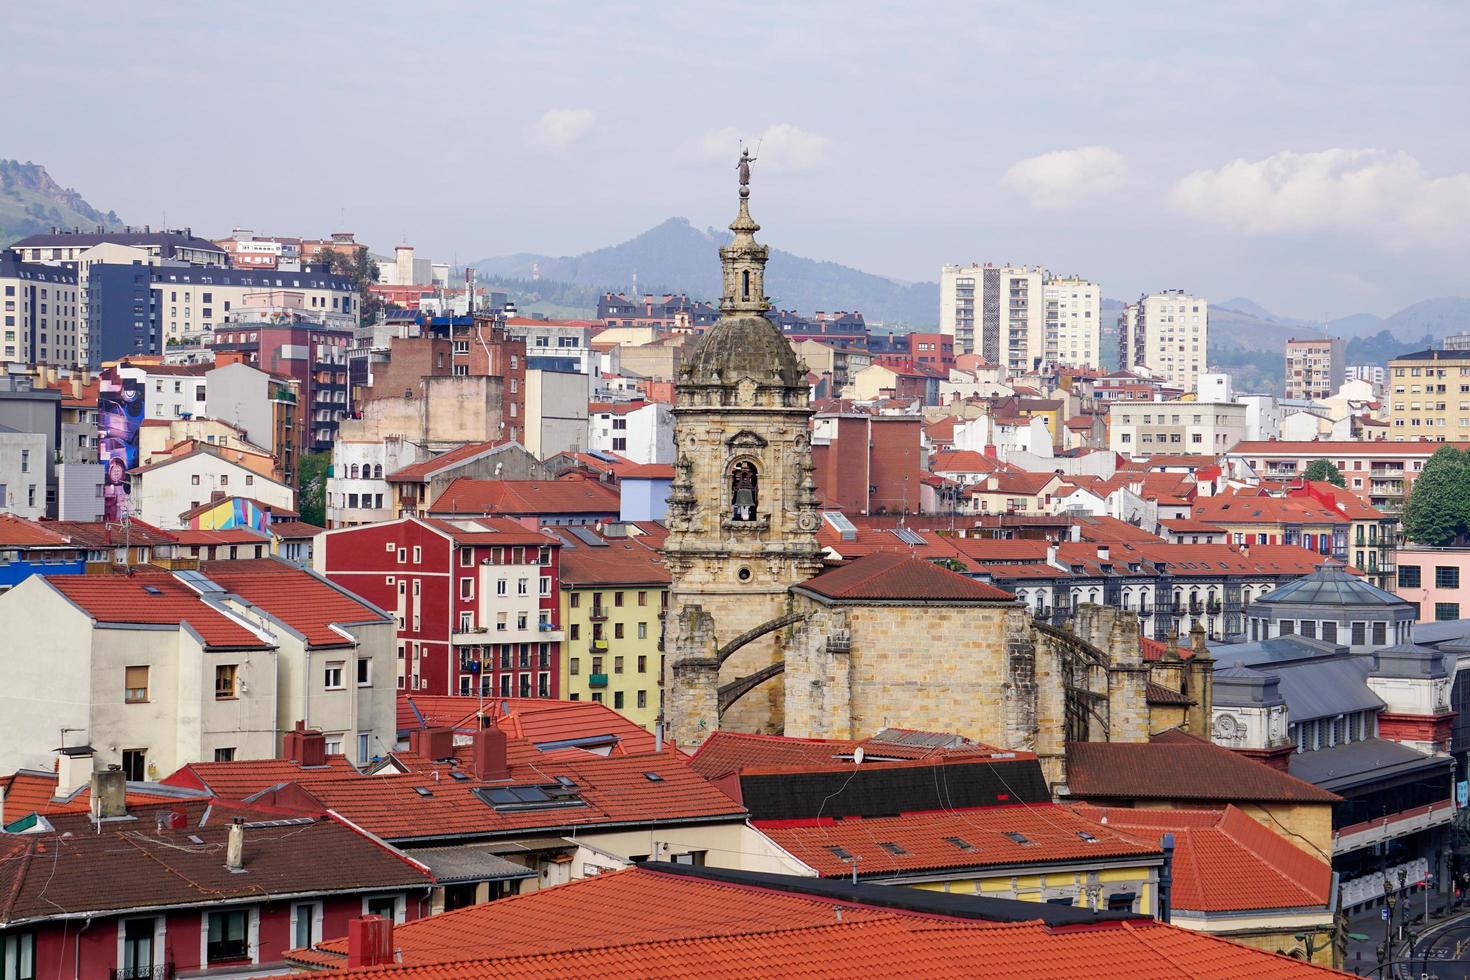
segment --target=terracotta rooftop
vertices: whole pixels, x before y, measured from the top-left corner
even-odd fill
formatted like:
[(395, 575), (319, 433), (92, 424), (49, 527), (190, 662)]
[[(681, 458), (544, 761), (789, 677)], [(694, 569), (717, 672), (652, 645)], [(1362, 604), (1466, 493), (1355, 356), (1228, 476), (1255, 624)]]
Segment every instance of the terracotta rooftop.
[(188, 547), (238, 544), (269, 546), (270, 539), (267, 534), (250, 528), (236, 527), (225, 529), (183, 529), (170, 532), (178, 544)]
[(200, 572), (223, 589), (258, 607), (304, 636), (308, 645), (316, 649), (351, 646), (357, 642), (350, 634), (333, 627), (338, 625), (379, 624), (393, 621), (392, 617), (303, 567), (275, 558), (200, 562)]
[(67, 536), (45, 525), (10, 514), (0, 514), (0, 546), (13, 547), (75, 547)]
[[(87, 813), (90, 805), (90, 786), (84, 786), (63, 797), (57, 797), (58, 777), (56, 773), (22, 769), (9, 776), (0, 777), (0, 797), (5, 805), (3, 823), (8, 825), (29, 814)], [(177, 801), (186, 790), (149, 792), (138, 784), (131, 784), (125, 796), (128, 807)]]
[(1198, 498), (1194, 501), (1192, 516), (1197, 520), (1234, 525), (1247, 523), (1258, 524), (1343, 524), (1348, 522), (1343, 515), (1314, 499), (1307, 497), (1291, 497), (1283, 498), (1261, 497), (1215, 496)]
[(78, 521), (46, 520), (41, 522), (47, 529), (65, 535), (78, 547), (93, 549), (110, 549), (126, 542), (133, 547), (154, 547), (174, 544), (173, 534), (139, 520), (131, 519), (126, 530), (119, 524), (108, 524), (100, 521), (86, 522)]
[(482, 703), (486, 715), (511, 737), (526, 740), (537, 747), (573, 742), (588, 743), (606, 741), (607, 745), (598, 747), (595, 751), (623, 755), (652, 752), (655, 744), (652, 734), (601, 702), (511, 698), (478, 699), (472, 696), (437, 696), (400, 693), (398, 697), (398, 728), (400, 732), (421, 727), (449, 727), (472, 732), (481, 728), (478, 717)]
[[(1094, 924), (1083, 923), (1075, 910), (863, 884), (844, 886), (832, 881), (654, 865), (603, 875), (406, 924), (395, 930), (394, 943), (402, 949), (403, 965), (337, 973), (342, 976), (396, 980), (449, 980), (453, 978), (598, 976), (610, 980), (697, 976), (714, 978), (878, 976), (904, 978), (1006, 977), (1010, 980), (1050, 980), (1058, 976), (1084, 976), (1098, 980), (1301, 980), (1340, 974), (1211, 936), (1135, 917), (1112, 918), (1093, 912)], [(292, 963), (340, 967), (344, 944), (333, 941), (331, 954), (288, 954)], [(1064, 914), (1077, 925), (1059, 924)]]
[(910, 872), (1006, 865), (1042, 865), (1117, 857), (1144, 859), (1163, 857), (1159, 843), (1145, 844), (1054, 804), (1021, 804), (905, 813), (896, 817), (821, 819), (794, 821), (756, 821), (755, 826), (782, 848), (824, 877), (851, 875), (852, 863), (840, 856), (844, 853), (859, 859), (858, 877), (884, 877)]
[(179, 626), (185, 622), (201, 637), (206, 648), (265, 649), (274, 646), (230, 615), (208, 605), (199, 594), (163, 571), (140, 571), (129, 575), (77, 575), (44, 577), (45, 584), (67, 598), (97, 623)]
[(1175, 834), (1173, 907), (1179, 910), (1213, 912), (1323, 907), (1331, 901), (1332, 869), (1329, 861), (1301, 848), (1233, 805), (1219, 810), (1104, 808), (1081, 805), (1072, 808), (1082, 817), (1105, 822), (1110, 830), (1141, 841), (1157, 841), (1164, 831)]
[(1228, 749), (1174, 729), (1153, 736), (1147, 743), (1069, 743), (1067, 784), (1071, 797), (1081, 800), (1167, 800), (1222, 803), (1269, 802), (1335, 803), (1340, 797)]
[(619, 495), (615, 489), (594, 481), (573, 479), (544, 481), (522, 480), (487, 480), (456, 478), (428, 508), (431, 513), (531, 515), (572, 514), (619, 514)]
[(298, 520), (273, 520), (270, 524), (268, 530), (271, 536), (282, 539), (299, 539), (312, 538), (323, 532), (325, 528)]
[(501, 517), (458, 517), (454, 518), (411, 518), (448, 536), (460, 545), (523, 546), (556, 546), (560, 544), (559, 540), (542, 531), (527, 526), (516, 519)]
[(181, 521), (188, 523), (191, 518), (210, 511), (232, 500), (241, 500), (252, 505), (257, 509), (272, 516), (272, 520), (299, 518), (299, 513), (291, 508), (270, 504), (254, 498), (242, 497), (234, 497), (221, 500), (214, 500), (206, 501), (188, 509), (179, 515)]
[(863, 601), (902, 600), (912, 602), (1012, 602), (1015, 597), (999, 589), (975, 581), (922, 558), (891, 551), (876, 551), (870, 554), (801, 583), (793, 588), (834, 600)]
[(670, 582), (670, 574), (662, 559), (660, 552), (635, 540), (610, 538), (605, 547), (589, 547), (579, 540), (576, 548), (564, 548), (561, 552), (559, 571), (562, 587), (578, 587), (624, 585), (646, 585), (665, 588)]

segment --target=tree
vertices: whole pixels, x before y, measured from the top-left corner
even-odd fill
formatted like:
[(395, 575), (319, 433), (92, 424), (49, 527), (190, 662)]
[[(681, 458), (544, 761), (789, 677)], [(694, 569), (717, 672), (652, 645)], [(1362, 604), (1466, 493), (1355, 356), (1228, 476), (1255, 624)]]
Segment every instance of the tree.
[(1408, 540), (1422, 545), (1445, 546), (1465, 536), (1470, 528), (1470, 465), (1462, 452), (1451, 446), (1445, 446), (1432, 455), (1416, 479), (1402, 514), (1402, 527)]
[(324, 249), (318, 253), (317, 262), (328, 272), (347, 276), (352, 280), (354, 289), (358, 293), (360, 302), (360, 319), (364, 324), (376, 321), (379, 311), (385, 307), (384, 301), (369, 290), (370, 285), (377, 282), (380, 271), (378, 265), (371, 257), (366, 248), (362, 246), (349, 255), (332, 249)]
[(298, 509), (304, 522), (322, 527), (326, 526), (325, 501), (326, 480), (330, 474), (331, 452), (325, 451), (304, 455), (300, 458), (298, 477)]
[(1319, 459), (1312, 462), (1305, 472), (1305, 480), (1317, 482), (1329, 482), (1339, 487), (1345, 487), (1345, 479), (1339, 470), (1331, 461), (1324, 459)]

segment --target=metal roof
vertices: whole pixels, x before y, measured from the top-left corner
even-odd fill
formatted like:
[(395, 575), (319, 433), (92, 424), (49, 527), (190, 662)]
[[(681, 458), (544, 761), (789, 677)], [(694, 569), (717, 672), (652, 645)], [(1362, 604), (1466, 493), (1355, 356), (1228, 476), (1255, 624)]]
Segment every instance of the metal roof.
[(1251, 604), (1271, 607), (1289, 604), (1305, 604), (1331, 606), (1349, 605), (1354, 606), (1390, 606), (1406, 611), (1410, 606), (1405, 600), (1345, 571), (1342, 565), (1324, 564), (1313, 573), (1283, 585), (1264, 596), (1254, 599)]
[(1336, 792), (1365, 784), (1438, 767), (1448, 769), (1452, 763), (1448, 756), (1429, 756), (1395, 742), (1374, 738), (1320, 750), (1293, 754), (1289, 761), (1290, 774), (1325, 789)]

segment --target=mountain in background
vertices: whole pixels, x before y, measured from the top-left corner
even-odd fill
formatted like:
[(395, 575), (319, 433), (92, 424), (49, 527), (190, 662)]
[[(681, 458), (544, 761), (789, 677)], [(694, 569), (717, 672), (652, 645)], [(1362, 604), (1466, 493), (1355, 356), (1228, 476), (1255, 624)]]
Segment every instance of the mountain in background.
[[(713, 250), (729, 241), (729, 234), (712, 229), (698, 230), (685, 218), (673, 218), (625, 242), (572, 256), (556, 257), (524, 253), (482, 260), (474, 264), (480, 274), (504, 280), (530, 280), (535, 266), (540, 279), (586, 287), (597, 293), (629, 291), (635, 273), (641, 293), (684, 292), (699, 299), (716, 300), (720, 293), (720, 274)], [(907, 283), (830, 262), (812, 260), (773, 248), (768, 267), (767, 287), (774, 305), (808, 314), (818, 311), (860, 311), (868, 320), (893, 325), (932, 326), (938, 321), (938, 283)]]
[(115, 211), (101, 212), (89, 203), (75, 190), (63, 188), (52, 179), (43, 166), (11, 160), (0, 160), (0, 247), (32, 234), (47, 233), (54, 228), (80, 228), (94, 231), (99, 225), (109, 230), (120, 229), (124, 226)]

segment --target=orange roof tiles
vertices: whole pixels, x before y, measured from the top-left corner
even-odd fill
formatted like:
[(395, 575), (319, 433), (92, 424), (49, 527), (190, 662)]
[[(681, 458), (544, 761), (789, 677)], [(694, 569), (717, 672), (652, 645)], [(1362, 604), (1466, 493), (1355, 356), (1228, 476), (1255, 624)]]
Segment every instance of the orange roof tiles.
[(315, 574), (297, 565), (273, 558), (201, 562), (200, 572), (229, 592), (260, 608), (304, 636), (309, 647), (326, 648), (354, 645), (355, 640), (334, 628), (333, 624), (391, 623), (392, 618)]
[[(4, 823), (11, 823), (29, 814), (88, 813), (90, 802), (90, 786), (84, 786), (63, 798), (57, 798), (58, 777), (55, 772), (50, 773), (27, 770), (20, 770), (10, 776), (0, 777), (0, 796), (4, 803)], [(177, 796), (133, 790), (128, 790), (125, 800), (130, 807), (154, 803), (178, 802)]]
[(1142, 841), (1157, 841), (1164, 831), (1175, 834), (1174, 881), (1171, 903), (1175, 909), (1208, 912), (1324, 907), (1331, 901), (1331, 862), (1304, 850), (1234, 806), (1219, 810), (1108, 808), (1078, 805), (1074, 811), (1090, 820), (1105, 820), (1109, 829)]
[(578, 587), (612, 585), (638, 585), (665, 586), (670, 583), (670, 574), (659, 552), (634, 540), (611, 538), (606, 547), (590, 547), (579, 541), (577, 548), (564, 548), (561, 553), (559, 569), (561, 581), (564, 587)]
[[(337, 973), (341, 976), (395, 980), (458, 980), (462, 978), (594, 976), (611, 980), (699, 976), (713, 978), (878, 976), (904, 978), (1006, 977), (1010, 980), (1050, 980), (1058, 976), (1084, 976), (1098, 980), (1295, 980), (1341, 974), (1207, 935), (1146, 920), (1127, 920), (1072, 927), (1049, 927), (1039, 920), (1001, 923), (885, 908), (758, 887), (687, 878), (639, 867), (406, 924), (395, 930), (394, 943), (403, 949), (404, 964)], [(291, 961), (329, 966), (343, 963), (341, 942), (333, 942), (334, 956), (290, 954)]]
[(42, 524), (9, 514), (0, 514), (0, 545), (15, 547), (63, 547), (71, 545), (70, 538)]
[(45, 577), (45, 583), (63, 595), (98, 623), (178, 626), (187, 622), (209, 648), (264, 649), (273, 646), (230, 615), (209, 606), (198, 593), (164, 572), (140, 571), (130, 575), (82, 575)]
[(616, 490), (595, 481), (574, 479), (541, 481), (527, 480), (482, 480), (463, 478), (454, 479), (428, 509), (432, 513), (540, 515), (545, 514), (619, 514), (619, 496)]
[(946, 869), (1085, 861), (1111, 857), (1161, 859), (1162, 851), (1158, 843), (1144, 844), (1054, 804), (1030, 804), (905, 813), (896, 817), (756, 821), (755, 826), (782, 848), (824, 877), (851, 875), (852, 865), (837, 853), (838, 849), (859, 859), (859, 878)]
[(794, 587), (799, 590), (835, 600), (878, 600), (899, 599), (916, 602), (1014, 602), (1012, 595), (994, 587), (980, 583), (924, 559), (896, 552), (877, 551), (840, 567), (825, 572)]
[(1192, 516), (1197, 520), (1234, 525), (1247, 523), (1258, 524), (1345, 524), (1346, 518), (1315, 499), (1304, 497), (1275, 498), (1271, 497), (1216, 496), (1198, 498), (1194, 501)]

